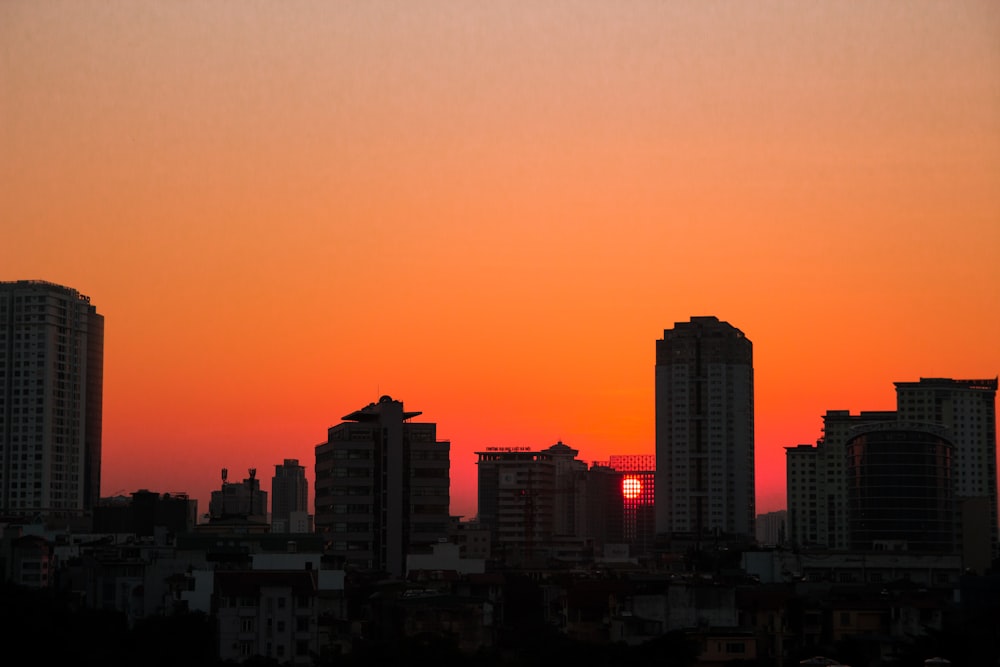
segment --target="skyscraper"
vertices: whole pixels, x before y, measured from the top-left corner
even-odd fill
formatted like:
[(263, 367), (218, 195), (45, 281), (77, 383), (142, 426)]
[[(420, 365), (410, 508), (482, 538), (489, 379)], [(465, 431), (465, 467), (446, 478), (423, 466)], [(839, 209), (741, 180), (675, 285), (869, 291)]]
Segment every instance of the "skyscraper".
[(685, 534), (699, 536), (708, 533), (753, 537), (755, 517), (754, 457), (754, 409), (752, 343), (740, 330), (711, 315), (676, 323), (656, 344), (655, 391), (656, 430), (656, 530), (658, 534)]
[(342, 558), (347, 564), (398, 578), (405, 575), (406, 555), (425, 549), (448, 535), (450, 502), (450, 442), (437, 440), (435, 424), (410, 421), (422, 413), (405, 411), (402, 402), (383, 395), (377, 403), (372, 403), (343, 417), (343, 422), (328, 429), (327, 441), (316, 446), (315, 483), (315, 523), (317, 531), (326, 534), (330, 542), (329, 553)]
[(71, 288), (35, 279), (0, 283), (0, 515), (63, 518), (83, 517), (97, 504), (100, 495), (102, 415), (104, 320), (88, 297)]
[(298, 459), (284, 459), (283, 464), (275, 466), (275, 473), (272, 479), (271, 494), (272, 507), (271, 516), (272, 527), (279, 526), (288, 531), (293, 513), (308, 513), (308, 483), (305, 476), (305, 468), (299, 464)]

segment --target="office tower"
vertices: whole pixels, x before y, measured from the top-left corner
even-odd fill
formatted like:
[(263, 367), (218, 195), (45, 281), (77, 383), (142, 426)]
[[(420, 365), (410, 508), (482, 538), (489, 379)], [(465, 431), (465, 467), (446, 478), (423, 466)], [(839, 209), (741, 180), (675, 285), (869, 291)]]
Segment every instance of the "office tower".
[(952, 445), (946, 438), (947, 430), (944, 426), (896, 421), (854, 428), (846, 446), (850, 547), (854, 551), (892, 551), (899, 550), (950, 553), (955, 550), (955, 526), (952, 490)]
[(655, 391), (656, 436), (656, 531), (660, 534), (685, 534), (697, 537), (710, 533), (753, 538), (755, 515), (754, 459), (754, 410), (752, 344), (740, 330), (710, 315), (676, 323), (656, 344)]
[(256, 477), (256, 469), (252, 468), (248, 470), (248, 477), (239, 482), (228, 482), (228, 470), (224, 468), (221, 473), (222, 479), (222, 484), (219, 490), (212, 491), (209, 508), (210, 521), (214, 523), (238, 521), (266, 524), (267, 505), (267, 492), (260, 489), (260, 481)]
[(997, 378), (984, 379), (922, 378), (917, 382), (896, 382), (897, 411), (901, 420), (940, 424), (947, 427), (949, 439), (954, 447), (952, 468), (957, 513), (963, 518), (959, 527), (959, 535), (967, 567), (983, 572), (997, 555), (998, 519), (996, 458), (996, 406)]
[(100, 498), (104, 320), (87, 297), (73, 289), (40, 280), (0, 282), (0, 515), (80, 519), (96, 506)]
[(383, 395), (379, 400), (343, 417), (343, 422), (328, 429), (327, 441), (315, 447), (315, 522), (317, 531), (326, 534), (329, 541), (328, 552), (343, 559), (343, 563), (398, 578), (404, 575), (407, 554), (429, 550), (431, 545), (447, 537), (450, 517), (450, 442), (437, 440), (436, 424), (410, 421), (422, 413), (404, 411), (404, 403)]
[(863, 411), (853, 416), (849, 410), (828, 410), (823, 417), (822, 436), (815, 445), (801, 445), (786, 448), (787, 540), (796, 546), (823, 546), (836, 549), (849, 549), (846, 461), (846, 445), (854, 429), (868, 425), (896, 421), (896, 411)]
[(587, 464), (576, 458), (578, 451), (560, 442), (543, 450), (533, 451), (527, 447), (489, 447), (477, 454), (479, 494), (478, 517), (482, 525), (490, 530), (494, 553), (509, 563), (537, 562), (546, 558), (582, 547), (587, 529), (587, 493), (586, 486)]
[(283, 464), (275, 466), (275, 473), (272, 478), (271, 495), (272, 508), (271, 515), (272, 530), (276, 532), (297, 532), (290, 530), (291, 520), (294, 514), (298, 518), (303, 514), (308, 514), (308, 483), (305, 476), (305, 468), (299, 464), (298, 459), (284, 459)]

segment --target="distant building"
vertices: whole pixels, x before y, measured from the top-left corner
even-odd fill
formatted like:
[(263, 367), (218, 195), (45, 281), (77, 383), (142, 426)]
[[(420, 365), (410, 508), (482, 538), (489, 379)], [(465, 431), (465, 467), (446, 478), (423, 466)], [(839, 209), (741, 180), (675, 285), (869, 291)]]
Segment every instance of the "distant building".
[(328, 429), (327, 441), (316, 446), (315, 489), (315, 528), (329, 539), (328, 553), (342, 558), (346, 566), (382, 572), (396, 579), (405, 576), (406, 556), (411, 553), (429, 552), (431, 545), (448, 536), (450, 500), (450, 442), (437, 440), (436, 424), (410, 421), (422, 413), (405, 411), (403, 403), (383, 395), (379, 400), (343, 417), (344, 421)]
[(613, 468), (608, 461), (592, 463), (587, 475), (587, 538), (592, 540), (595, 556), (599, 557), (608, 552), (617, 553), (624, 548), (624, 558), (630, 557), (627, 540), (632, 531), (626, 527), (626, 511), (623, 489), (624, 473)]
[[(271, 515), (272, 530), (276, 532), (311, 532), (308, 520), (302, 524), (302, 514), (308, 514), (308, 482), (305, 476), (305, 467), (300, 465), (298, 459), (285, 459), (283, 463), (275, 466), (275, 473), (272, 478), (271, 495), (272, 508)], [(292, 530), (292, 528), (305, 528), (305, 530)], [(296, 521), (291, 521), (294, 514)]]
[(576, 458), (578, 451), (560, 442), (545, 449), (533, 452), (529, 447), (491, 447), (477, 453), (479, 493), (478, 517), (482, 525), (490, 531), (494, 554), (509, 563), (523, 564), (557, 558), (576, 558), (586, 546), (587, 520), (587, 463)]
[(779, 510), (762, 514), (758, 514), (756, 521), (756, 537), (758, 544), (762, 545), (775, 546), (784, 544), (786, 537), (786, 528), (787, 510)]
[(709, 315), (677, 323), (656, 342), (655, 393), (656, 437), (656, 532), (664, 535), (683, 534), (698, 536), (716, 534), (753, 538), (755, 514), (754, 456), (754, 391), (752, 343), (738, 328)]
[(129, 533), (144, 537), (155, 536), (158, 527), (166, 532), (175, 534), (193, 531), (197, 523), (197, 501), (182, 493), (172, 494), (168, 493), (160, 494), (146, 490), (135, 491), (129, 499), (102, 499), (101, 503), (94, 511), (94, 531), (101, 533)]
[(247, 478), (237, 483), (228, 481), (228, 469), (222, 469), (222, 489), (212, 491), (209, 510), (211, 522), (231, 521), (235, 519), (261, 524), (267, 524), (267, 492), (260, 489), (260, 481), (256, 477), (256, 469), (249, 469)]
[(645, 553), (652, 549), (655, 541), (655, 493), (656, 459), (655, 455), (610, 455), (608, 462), (609, 467), (623, 474), (619, 491), (623, 508), (624, 541), (629, 544), (635, 554)]
[(101, 469), (104, 320), (88, 297), (71, 288), (35, 279), (0, 283), (0, 515), (11, 517), (56, 518), (63, 522), (79, 519), (86, 528), (85, 517), (97, 504), (100, 496)]

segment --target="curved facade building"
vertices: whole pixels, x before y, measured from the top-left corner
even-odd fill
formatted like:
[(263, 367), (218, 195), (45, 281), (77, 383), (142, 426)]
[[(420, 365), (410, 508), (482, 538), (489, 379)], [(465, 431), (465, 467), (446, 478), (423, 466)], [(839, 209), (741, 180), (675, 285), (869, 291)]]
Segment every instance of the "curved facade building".
[(952, 445), (944, 428), (936, 425), (899, 422), (888, 422), (858, 427), (847, 440), (847, 463), (850, 547), (855, 550), (905, 549), (910, 551), (951, 552), (956, 549), (954, 504), (952, 478)]

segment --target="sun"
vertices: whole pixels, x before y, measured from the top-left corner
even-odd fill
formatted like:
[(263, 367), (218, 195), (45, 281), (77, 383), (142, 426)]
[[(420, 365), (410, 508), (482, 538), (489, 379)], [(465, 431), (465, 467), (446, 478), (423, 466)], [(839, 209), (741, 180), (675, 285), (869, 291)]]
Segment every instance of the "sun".
[(635, 477), (627, 477), (623, 479), (622, 486), (622, 491), (623, 495), (626, 499), (633, 500), (641, 495), (642, 487), (641, 481)]

